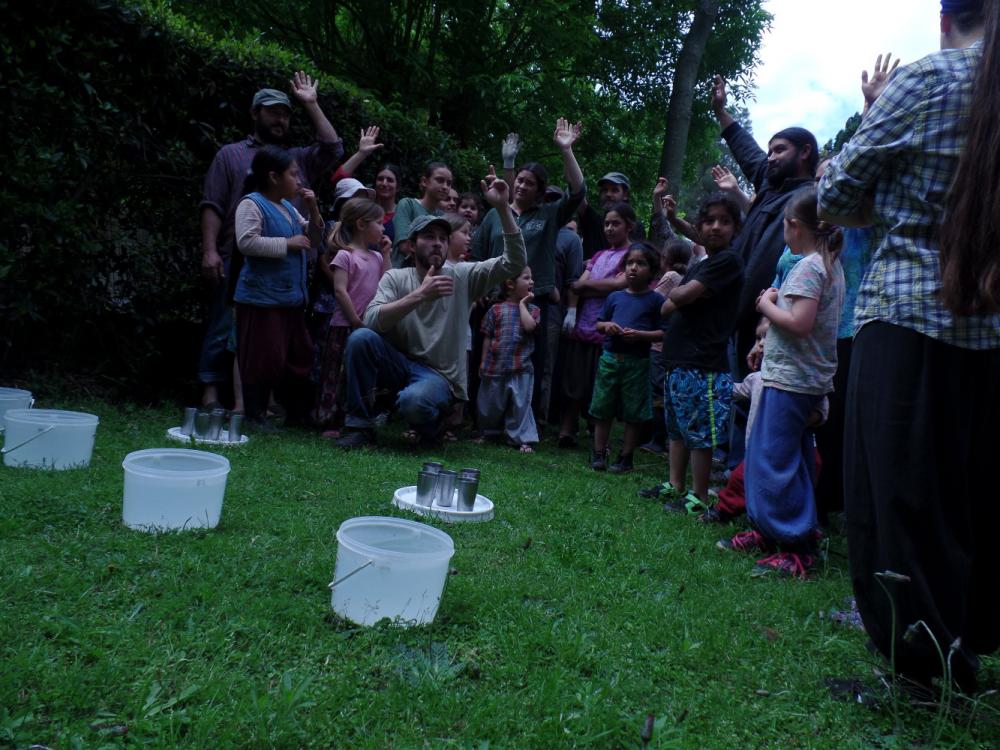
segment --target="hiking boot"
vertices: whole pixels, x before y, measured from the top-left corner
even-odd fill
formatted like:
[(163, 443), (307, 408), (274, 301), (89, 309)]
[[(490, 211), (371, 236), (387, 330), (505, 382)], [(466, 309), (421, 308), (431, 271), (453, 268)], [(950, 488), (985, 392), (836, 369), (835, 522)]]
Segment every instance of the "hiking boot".
[(615, 462), (611, 464), (608, 468), (609, 473), (615, 474), (619, 474), (631, 472), (634, 468), (633, 463), (633, 455), (631, 454), (625, 455), (620, 453)]
[(345, 450), (357, 449), (367, 447), (374, 446), (376, 442), (374, 431), (367, 429), (353, 429), (355, 430), (344, 431), (341, 437), (334, 442), (336, 446)]
[(806, 579), (809, 572), (814, 566), (815, 562), (813, 555), (788, 552), (779, 552), (756, 561), (756, 565), (751, 572), (751, 577), (779, 576)]
[(695, 516), (707, 511), (710, 506), (699, 498), (693, 491), (688, 491), (683, 497), (675, 496), (664, 503), (663, 507), (664, 511), (684, 513)]
[(599, 451), (595, 450), (591, 452), (590, 467), (596, 471), (604, 471), (608, 468), (607, 463), (607, 449)]
[(720, 549), (741, 552), (764, 551), (768, 551), (768, 544), (764, 537), (758, 532), (754, 530), (740, 532), (729, 538), (725, 539), (721, 539), (716, 542), (716, 547)]
[(677, 492), (670, 483), (671, 482), (667, 481), (652, 487), (643, 488), (638, 491), (638, 495), (644, 498), (662, 501), (670, 499), (676, 496)]

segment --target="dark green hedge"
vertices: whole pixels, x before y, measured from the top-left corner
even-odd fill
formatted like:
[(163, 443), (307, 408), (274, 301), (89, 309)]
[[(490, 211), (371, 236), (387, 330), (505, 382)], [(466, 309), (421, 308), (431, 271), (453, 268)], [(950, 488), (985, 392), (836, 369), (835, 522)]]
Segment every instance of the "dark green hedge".
[[(200, 334), (200, 244), (197, 209), (203, 175), (217, 147), (249, 133), (249, 99), (258, 87), (285, 87), (294, 69), (311, 70), (309, 62), (259, 42), (216, 42), (183, 19), (153, 6), (82, 0), (76, 3), (8, 3), (0, 41), (0, 115), (4, 124), (0, 224), (0, 365), (7, 374), (28, 367), (54, 367), (117, 383), (135, 397), (146, 399), (194, 378)], [(425, 115), (397, 113), (343, 82), (321, 75), (321, 105), (344, 138), (347, 154), (354, 149), (360, 126), (375, 123), (383, 127), (387, 144), (382, 157), (401, 162), (411, 188), (424, 161), (439, 157), (453, 164), (460, 184), (478, 178), (486, 163), (477, 153), (457, 150), (445, 135), (427, 126)], [(312, 134), (301, 110), (293, 122), (295, 142), (307, 142)]]

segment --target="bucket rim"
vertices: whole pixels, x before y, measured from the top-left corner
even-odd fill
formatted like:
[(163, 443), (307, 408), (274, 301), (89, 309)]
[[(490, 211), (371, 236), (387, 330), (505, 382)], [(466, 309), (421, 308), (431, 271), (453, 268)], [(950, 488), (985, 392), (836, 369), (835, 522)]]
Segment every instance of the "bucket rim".
[[(454, 555), (455, 549), (454, 542), (450, 535), (430, 525), (390, 516), (361, 516), (348, 519), (341, 523), (336, 533), (337, 544), (345, 544), (369, 556), (402, 559), (436, 560), (449, 559)], [(445, 550), (422, 552), (401, 552), (372, 546), (351, 537), (347, 533), (342, 539), (342, 533), (356, 526), (375, 523), (412, 529), (435, 538), (445, 544)]]
[[(225, 457), (213, 452), (182, 448), (151, 448), (132, 452), (126, 455), (122, 463), (124, 472), (139, 476), (161, 479), (169, 478), (176, 479), (186, 478), (195, 479), (201, 479), (226, 475), (231, 471), (230, 461)], [(163, 455), (188, 457), (208, 462), (215, 465), (207, 468), (182, 471), (142, 465), (141, 460)]]
[(51, 409), (30, 409), (7, 409), (3, 415), (5, 420), (20, 424), (64, 426), (92, 426), (99, 424), (99, 416), (92, 414), (78, 411)]
[(0, 386), (0, 398), (23, 398), (25, 397), (32, 398), (34, 394), (29, 390), (11, 387)]

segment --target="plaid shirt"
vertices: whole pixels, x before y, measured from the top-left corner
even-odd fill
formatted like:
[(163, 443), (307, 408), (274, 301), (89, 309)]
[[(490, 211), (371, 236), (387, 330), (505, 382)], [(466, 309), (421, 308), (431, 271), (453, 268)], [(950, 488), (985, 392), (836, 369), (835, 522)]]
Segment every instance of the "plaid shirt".
[(874, 195), (874, 242), (877, 247), (858, 293), (855, 311), (855, 332), (868, 322), (881, 321), (905, 327), (948, 344), (970, 349), (1000, 349), (1000, 315), (960, 317), (945, 309), (939, 299), (941, 280), (937, 235), (947, 196), (966, 138), (973, 86), (982, 52), (981, 42), (968, 48), (939, 51), (900, 69), (871, 109), (856, 134), (831, 163), (819, 185), (819, 203), (831, 216), (857, 214)]
[[(534, 350), (534, 334), (527, 334), (521, 326), (519, 304), (512, 301), (506, 301), (492, 306), (482, 321), (481, 328), (483, 335), (491, 339), (490, 346), (487, 350), (483, 366), (482, 377), (496, 377), (532, 371), (531, 357)], [(536, 324), (540, 319), (540, 308), (529, 303), (527, 307)]]

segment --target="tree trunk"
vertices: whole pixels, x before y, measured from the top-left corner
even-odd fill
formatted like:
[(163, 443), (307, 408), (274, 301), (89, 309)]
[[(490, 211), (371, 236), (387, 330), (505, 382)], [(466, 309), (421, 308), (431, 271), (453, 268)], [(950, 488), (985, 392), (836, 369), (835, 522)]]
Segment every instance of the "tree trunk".
[(699, 67), (723, 0), (701, 0), (694, 12), (694, 17), (689, 31), (685, 37), (678, 58), (666, 118), (665, 130), (660, 161), (660, 175), (666, 177), (672, 190), (676, 190), (682, 178), (684, 159), (692, 115), (692, 108)]

